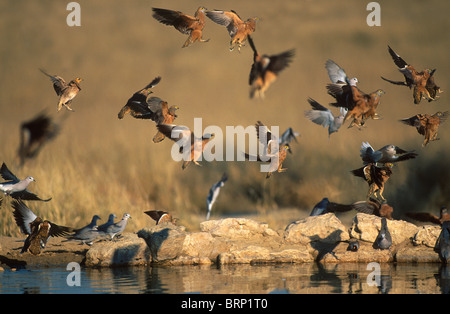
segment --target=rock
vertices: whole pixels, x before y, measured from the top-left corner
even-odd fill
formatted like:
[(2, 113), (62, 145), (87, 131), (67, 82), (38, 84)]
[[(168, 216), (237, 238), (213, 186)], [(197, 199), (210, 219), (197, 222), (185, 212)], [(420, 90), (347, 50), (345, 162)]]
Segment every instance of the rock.
[(343, 241), (349, 240), (349, 235), (347, 229), (335, 215), (334, 213), (328, 213), (328, 214), (317, 216), (311, 216), (301, 220), (292, 223), (287, 226), (284, 232), (284, 239), (286, 242), (300, 244), (309, 244), (318, 241), (318, 242), (334, 244)]
[(94, 243), (86, 253), (85, 265), (89, 267), (99, 267), (122, 266), (130, 266), (145, 265), (149, 263), (150, 259), (150, 253), (145, 241), (139, 238), (136, 234), (130, 233), (123, 233), (121, 239), (114, 241), (107, 240)]
[(281, 251), (274, 252), (267, 248), (259, 246), (252, 246), (254, 245), (244, 248), (230, 251), (230, 252), (221, 253), (218, 258), (218, 264), (255, 264), (278, 263), (298, 263), (313, 262), (314, 260), (313, 256), (308, 251), (305, 246), (303, 249), (285, 249)]
[(415, 235), (412, 241), (414, 245), (424, 245), (431, 248), (434, 248), (441, 231), (441, 227), (437, 226), (427, 225), (423, 226), (421, 226), (418, 231)]
[(320, 262), (327, 263), (350, 262), (360, 262), (364, 263), (377, 262), (381, 263), (386, 262), (390, 262), (394, 261), (394, 253), (390, 250), (382, 250), (373, 248), (372, 244), (365, 242), (360, 242), (360, 246), (357, 252), (349, 251), (347, 250), (348, 246), (348, 242), (342, 242), (335, 247), (332, 252), (328, 252), (321, 258)]
[(264, 223), (260, 223), (250, 219), (242, 218), (225, 218), (227, 219), (203, 221), (200, 225), (200, 227), (203, 232), (208, 232), (212, 235), (218, 237), (225, 237), (229, 239), (242, 238), (248, 239), (263, 236), (278, 236), (278, 233), (268, 227), (268, 224)]
[(396, 262), (406, 262), (411, 263), (409, 262), (429, 263), (440, 262), (439, 255), (434, 249), (426, 246), (414, 247), (409, 246), (398, 250), (396, 254)]
[[(370, 243), (374, 242), (379, 232), (381, 225), (381, 218), (377, 216), (362, 213), (358, 213), (355, 217), (353, 221), (352, 227), (350, 229), (350, 236), (359, 240), (365, 241)], [(418, 227), (408, 222), (400, 220), (389, 220), (388, 218), (387, 223), (388, 229), (392, 238), (393, 246), (409, 240), (414, 237), (418, 230)]]

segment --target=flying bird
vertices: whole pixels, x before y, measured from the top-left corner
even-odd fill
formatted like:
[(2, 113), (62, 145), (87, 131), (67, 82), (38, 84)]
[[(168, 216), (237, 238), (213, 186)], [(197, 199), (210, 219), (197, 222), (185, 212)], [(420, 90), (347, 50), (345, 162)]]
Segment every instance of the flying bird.
[(404, 124), (412, 126), (416, 128), (419, 134), (424, 135), (424, 141), (422, 145), (424, 147), (431, 141), (439, 140), (438, 135), (438, 129), (441, 123), (445, 122), (449, 115), (449, 111), (442, 112), (440, 111), (433, 115), (425, 114), (418, 114), (410, 118), (399, 120)]
[(21, 253), (29, 252), (34, 255), (39, 255), (41, 252), (41, 248), (45, 247), (50, 237), (61, 237), (66, 236), (73, 232), (73, 228), (58, 225), (52, 222), (43, 219), (35, 214), (24, 204), (22, 200), (13, 200), (11, 204), (14, 209), (13, 213), (17, 226), (20, 228), (21, 232), (28, 236), (25, 241)]
[(288, 168), (282, 168), (282, 165), (287, 156), (287, 152), (289, 149), (289, 144), (282, 145), (280, 148), (278, 138), (270, 131), (268, 127), (264, 125), (261, 121), (257, 121), (255, 125), (258, 141), (264, 145), (263, 152), (256, 156), (251, 155), (244, 153), (245, 158), (251, 161), (266, 162), (270, 162), (270, 164), (266, 176), (266, 180), (271, 176), (273, 172), (285, 172)]
[(288, 152), (291, 153), (292, 153), (292, 151), (290, 147), (290, 144), (292, 141), (293, 140), (298, 143), (298, 141), (296, 137), (300, 136), (300, 132), (296, 132), (290, 127), (284, 131), (278, 141), (279, 143), (279, 147), (281, 147), (287, 145), (289, 146)]
[(51, 75), (45, 72), (44, 70), (40, 69), (42, 73), (48, 76), (51, 80), (53, 84), (53, 87), (59, 99), (57, 107), (58, 113), (62, 108), (63, 105), (66, 109), (70, 111), (75, 111), (69, 106), (74, 98), (81, 90), (80, 83), (82, 79), (78, 77), (72, 80), (68, 84), (62, 77), (55, 75)]
[(352, 205), (345, 205), (332, 202), (330, 202), (328, 198), (323, 198), (320, 202), (316, 204), (310, 214), (310, 216), (316, 216), (323, 215), (327, 213), (344, 212), (349, 211), (353, 209)]
[(323, 126), (324, 128), (328, 128), (328, 132), (329, 138), (333, 132), (337, 132), (341, 126), (347, 113), (347, 109), (344, 107), (340, 107), (340, 115), (334, 116), (332, 112), (328, 109), (313, 99), (309, 97), (308, 101), (313, 109), (305, 111), (305, 117), (310, 120), (314, 123)]
[(390, 177), (392, 173), (392, 169), (393, 165), (392, 163), (385, 163), (383, 167), (379, 167), (374, 164), (369, 164), (357, 169), (351, 171), (355, 176), (363, 178), (367, 182), (369, 186), (369, 190), (367, 196), (368, 199), (372, 195), (376, 197), (377, 192), (382, 201), (386, 199), (383, 196), (384, 186), (387, 181)]
[(431, 213), (425, 212), (407, 212), (405, 215), (410, 218), (418, 221), (425, 222), (429, 222), (434, 224), (441, 225), (446, 221), (450, 221), (450, 215), (447, 210), (446, 206), (442, 206), (440, 210), (440, 214), (439, 217)]
[(394, 209), (384, 201), (380, 201), (380, 200), (369, 197), (369, 199), (365, 201), (358, 201), (351, 204), (352, 209), (356, 210), (358, 212), (373, 215), (380, 217), (384, 217), (388, 219), (393, 219), (392, 215), (394, 211)]
[(36, 157), (44, 145), (55, 138), (60, 133), (60, 125), (55, 123), (51, 117), (45, 113), (41, 113), (32, 119), (21, 123), (20, 128), (20, 142), (18, 151), (18, 155), (20, 160), (20, 165), (23, 165), (27, 159), (31, 159)]
[(391, 144), (383, 147), (376, 151), (374, 150), (368, 142), (363, 142), (360, 151), (360, 155), (365, 165), (372, 163), (374, 164), (379, 163), (393, 163), (413, 159), (419, 155), (413, 151), (408, 151), (404, 150), (397, 146)]
[(156, 221), (156, 225), (164, 223), (170, 223), (175, 225), (175, 218), (173, 218), (171, 214), (165, 211), (152, 210), (150, 211), (145, 211), (144, 213), (151, 217), (152, 219)]
[(254, 98), (258, 94), (260, 98), (264, 98), (265, 92), (268, 88), (277, 78), (280, 72), (287, 68), (292, 61), (295, 54), (295, 49), (290, 50), (274, 55), (260, 55), (257, 51), (252, 38), (248, 36), (249, 43), (254, 53), (253, 59), (253, 63), (251, 67), (249, 78), (250, 92), (250, 98)]
[(213, 11), (206, 11), (206, 15), (214, 22), (218, 24), (226, 27), (229, 34), (231, 38), (230, 45), (230, 52), (237, 46), (238, 52), (249, 36), (255, 31), (256, 27), (256, 22), (258, 19), (257, 17), (249, 18), (244, 22), (238, 15), (235, 11), (211, 10)]
[(220, 190), (224, 185), (228, 178), (226, 173), (224, 173), (221, 179), (211, 187), (207, 197), (207, 211), (206, 220), (209, 220), (213, 204), (215, 203), (220, 192)]
[(382, 218), (381, 219), (381, 227), (378, 235), (374, 243), (374, 247), (382, 250), (391, 248), (392, 242), (392, 238), (387, 225), (387, 221), (385, 217), (384, 217)]
[(182, 169), (184, 169), (192, 162), (197, 165), (202, 166), (197, 162), (201, 157), (206, 146), (214, 137), (214, 133), (210, 134), (205, 134), (200, 138), (195, 136), (193, 132), (187, 127), (183, 126), (179, 126), (171, 124), (160, 124), (156, 126), (160, 132), (165, 136), (176, 142), (179, 146), (179, 153), (183, 155), (183, 160)]
[(200, 6), (196, 11), (193, 17), (183, 13), (179, 11), (159, 8), (152, 8), (154, 18), (161, 23), (167, 25), (172, 26), (180, 32), (186, 35), (189, 35), (182, 47), (183, 48), (187, 47), (197, 41), (200, 42), (208, 42), (209, 39), (204, 40), (202, 37), (202, 32), (205, 25), (205, 12), (206, 8)]
[(388, 51), (398, 69), (404, 76), (405, 81), (394, 81), (381, 77), (384, 80), (392, 84), (406, 86), (413, 90), (413, 98), (415, 104), (419, 104), (422, 99), (426, 99), (430, 102), (439, 98), (439, 93), (443, 93), (440, 89), (436, 84), (433, 76), (436, 70), (425, 69), (424, 71), (418, 72), (413, 66), (409, 64), (396, 53), (392, 49), (388, 44)]
[(0, 190), (6, 195), (8, 195), (15, 199), (19, 199), (33, 201), (42, 201), (46, 202), (51, 200), (53, 198), (42, 199), (35, 194), (29, 191), (27, 188), (31, 182), (35, 182), (35, 179), (31, 176), (26, 177), (25, 179), (21, 180), (12, 173), (7, 167), (5, 163), (3, 163), (0, 169), (0, 174), (4, 180), (8, 181), (0, 183)]
[(127, 102), (122, 108), (118, 114), (118, 119), (123, 119), (125, 115), (129, 113), (129, 114), (135, 118), (143, 118), (152, 114), (151, 110), (148, 108), (147, 99), (152, 92), (153, 94), (152, 88), (156, 86), (161, 80), (160, 76), (155, 77), (149, 84), (142, 89), (136, 92), (129, 98)]

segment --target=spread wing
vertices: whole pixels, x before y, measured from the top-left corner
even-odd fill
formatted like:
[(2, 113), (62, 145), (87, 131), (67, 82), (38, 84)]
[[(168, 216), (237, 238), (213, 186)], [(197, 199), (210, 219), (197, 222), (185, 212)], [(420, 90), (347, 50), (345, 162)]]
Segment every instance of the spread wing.
[(429, 222), (440, 225), (441, 223), (440, 218), (432, 214), (424, 212), (419, 212), (415, 213), (409, 212), (410, 213), (406, 213), (406, 216), (412, 219), (423, 222)]
[(20, 228), (21, 232), (27, 235), (30, 235), (32, 231), (31, 230), (30, 223), (31, 223), (38, 217), (20, 200), (13, 200), (11, 203), (12, 208), (14, 209), (13, 213), (17, 226)]
[(192, 24), (197, 21), (196, 18), (187, 15), (179, 11), (172, 10), (159, 8), (152, 8), (153, 14), (152, 16), (158, 21), (163, 24), (173, 26), (179, 31), (184, 34), (189, 34), (191, 30)]
[(15, 176), (7, 167), (5, 163), (3, 163), (0, 169), (0, 174), (4, 180), (18, 182), (21, 180)]

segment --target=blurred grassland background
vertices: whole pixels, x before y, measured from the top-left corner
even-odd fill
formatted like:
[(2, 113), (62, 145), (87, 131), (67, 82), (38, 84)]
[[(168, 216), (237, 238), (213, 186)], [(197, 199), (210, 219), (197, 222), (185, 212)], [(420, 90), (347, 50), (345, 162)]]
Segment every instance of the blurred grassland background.
[[(88, 223), (94, 214), (99, 214), (105, 223), (110, 212), (120, 217), (126, 211), (133, 217), (126, 230), (133, 232), (155, 223), (142, 212), (153, 209), (169, 211), (190, 230), (197, 230), (206, 213), (206, 197), (210, 188), (226, 171), (230, 177), (213, 208), (212, 219), (245, 214), (266, 222), (275, 229), (282, 229), (290, 222), (307, 216), (314, 205), (325, 196), (334, 202), (349, 203), (365, 199), (368, 187), (364, 181), (351, 175), (349, 171), (362, 165), (359, 155), (361, 141), (367, 141), (376, 149), (391, 143), (419, 153), (418, 159), (397, 164), (384, 193), (399, 219), (405, 211), (430, 211), (437, 214), (439, 207), (450, 201), (450, 146), (450, 122), (443, 124), (439, 132), (441, 140), (422, 148), (423, 139), (414, 128), (401, 124), (397, 120), (418, 114), (449, 110), (449, 21), (450, 2), (434, 0), (420, 1), (378, 1), (381, 6), (381, 27), (369, 27), (366, 23), (368, 1), (355, 0), (243, 1), (181, 1), (115, 0), (77, 1), (81, 6), (81, 27), (69, 27), (66, 23), (68, 1), (7, 0), (0, 3), (0, 158), (20, 179), (31, 174), (37, 181), (28, 188), (42, 197), (53, 197), (52, 202), (27, 202), (36, 213), (59, 224), (80, 227)], [(279, 126), (281, 132), (290, 127), (301, 133), (284, 165), (289, 171), (266, 179), (256, 162), (202, 162), (202, 167), (191, 165), (183, 172), (180, 164), (171, 159), (171, 141), (154, 144), (151, 140), (156, 131), (155, 123), (126, 117), (118, 121), (117, 114), (130, 96), (159, 75), (163, 78), (152, 94), (180, 107), (176, 123), (192, 127), (194, 118), (203, 118), (203, 126), (249, 126), (260, 120), (268, 126)], [(296, 55), (292, 64), (269, 89), (264, 100), (249, 100), (248, 78), (253, 55), (249, 45), (238, 51), (229, 52), (229, 37), (225, 28), (207, 19), (203, 37), (211, 41), (180, 49), (187, 37), (173, 28), (160, 24), (151, 17), (153, 7), (176, 9), (192, 15), (200, 5), (210, 9), (235, 9), (243, 19), (254, 16), (261, 18), (253, 37), (259, 53), (275, 54), (295, 47)], [(329, 57), (344, 68), (349, 76), (357, 76), (362, 91), (371, 92), (381, 87), (385, 92), (378, 110), (384, 119), (368, 121), (364, 130), (347, 129), (348, 123), (329, 139), (327, 130), (307, 120), (303, 111), (310, 109), (306, 100), (309, 96), (326, 106), (333, 100), (324, 87), (329, 81), (324, 64)], [(414, 106), (411, 91), (405, 87), (390, 85), (380, 79), (381, 75), (396, 80), (402, 79), (387, 51), (388, 44), (407, 61), (418, 69), (437, 68), (435, 80), (444, 92), (438, 101)], [(58, 120), (63, 120), (61, 134), (46, 146), (37, 157), (20, 168), (17, 156), (20, 123), (32, 118), (44, 109)], [(40, 72), (39, 67), (68, 81), (78, 76), (83, 78), (82, 89), (73, 102), (74, 112), (56, 112), (57, 99), (49, 79)], [(14, 225), (11, 206), (6, 202), (0, 210), (0, 235), (19, 235), (19, 229)]]

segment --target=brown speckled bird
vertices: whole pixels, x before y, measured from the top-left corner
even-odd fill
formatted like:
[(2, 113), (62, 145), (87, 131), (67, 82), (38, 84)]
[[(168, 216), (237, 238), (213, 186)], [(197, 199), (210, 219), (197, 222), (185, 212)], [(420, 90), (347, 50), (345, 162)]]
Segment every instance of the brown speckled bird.
[(270, 162), (269, 168), (267, 170), (266, 179), (270, 178), (273, 172), (285, 172), (288, 168), (282, 168), (282, 165), (287, 156), (287, 152), (289, 151), (289, 144), (281, 144), (281, 147), (278, 139), (261, 121), (257, 121), (255, 125), (258, 140), (264, 145), (264, 149), (263, 153), (256, 156), (250, 155), (248, 153), (244, 153), (245, 158), (248, 160), (262, 162)]
[(406, 213), (406, 216), (412, 219), (423, 222), (430, 222), (434, 224), (443, 225), (441, 224), (445, 221), (450, 221), (450, 215), (447, 210), (446, 206), (442, 206), (440, 210), (440, 215), (439, 217), (433, 214), (426, 212), (410, 212)]
[(249, 43), (254, 53), (253, 62), (249, 76), (250, 94), (250, 99), (257, 95), (261, 98), (264, 98), (264, 93), (268, 88), (277, 78), (280, 72), (289, 66), (295, 53), (294, 49), (274, 55), (260, 55), (257, 51), (251, 36), (249, 34), (248, 39)]
[(183, 160), (182, 169), (184, 169), (193, 161), (196, 165), (202, 166), (197, 162), (202, 156), (204, 150), (207, 144), (214, 138), (215, 134), (205, 134), (200, 138), (195, 136), (193, 132), (188, 128), (184, 126), (179, 126), (171, 124), (158, 124), (157, 127), (159, 131), (165, 136), (176, 142), (179, 146), (179, 153), (183, 155)]
[(238, 15), (235, 11), (212, 10), (206, 12), (207, 17), (213, 21), (218, 24), (226, 27), (231, 38), (230, 45), (230, 52), (237, 46), (238, 52), (247, 39), (247, 37), (255, 31), (256, 27), (256, 22), (258, 19), (257, 17), (249, 18), (244, 22)]
[(185, 14), (179, 11), (172, 10), (159, 8), (152, 8), (153, 12), (153, 17), (158, 21), (163, 24), (167, 25), (172, 26), (179, 31), (184, 34), (189, 35), (182, 48), (188, 47), (188, 46), (197, 41), (202, 42), (208, 42), (210, 39), (204, 40), (202, 37), (202, 32), (205, 25), (205, 12), (206, 8), (200, 6), (195, 13), (193, 17)]
[(20, 142), (18, 151), (18, 155), (20, 160), (20, 165), (23, 165), (27, 159), (35, 158), (45, 144), (55, 138), (59, 133), (60, 129), (60, 125), (54, 122), (50, 116), (43, 112), (32, 119), (22, 123), (20, 127)]
[(359, 201), (354, 203), (350, 205), (353, 209), (359, 212), (374, 215), (381, 217), (384, 217), (388, 219), (393, 219), (392, 214), (394, 211), (394, 209), (384, 201), (380, 201), (377, 199), (370, 198), (366, 201)]
[(72, 228), (57, 225), (47, 220), (43, 220), (42, 218), (37, 216), (24, 204), (22, 200), (13, 200), (11, 204), (14, 209), (13, 213), (16, 223), (22, 232), (28, 236), (25, 241), (21, 253), (28, 251), (33, 255), (37, 255), (41, 253), (41, 248), (44, 248), (50, 236), (51, 237), (60, 237), (68, 235), (74, 231)]
[(127, 102), (122, 108), (118, 114), (118, 119), (123, 119), (125, 115), (129, 113), (129, 114), (135, 118), (145, 118), (150, 115), (151, 115), (151, 111), (148, 107), (147, 100), (149, 96), (154, 91), (150, 90), (157, 85), (161, 81), (161, 77), (159, 76), (152, 80), (149, 84), (142, 89), (136, 92), (129, 98)]
[(431, 141), (440, 140), (437, 138), (439, 125), (445, 121), (449, 115), (449, 111), (441, 112), (439, 111), (433, 115), (425, 114), (418, 114), (410, 118), (399, 120), (404, 124), (416, 127), (419, 134), (424, 135), (425, 139), (422, 145), (424, 147)]
[(60, 97), (58, 102), (57, 109), (58, 113), (62, 108), (63, 105), (66, 109), (70, 111), (74, 111), (70, 106), (71, 102), (81, 89), (80, 85), (79, 85), (82, 79), (78, 77), (72, 80), (68, 84), (61, 76), (54, 76), (47, 73), (44, 70), (40, 69), (42, 73), (48, 76), (51, 80), (53, 84), (53, 87), (57, 95)]
[(176, 225), (176, 218), (173, 218), (171, 214), (165, 211), (156, 210), (152, 210), (150, 211), (145, 211), (144, 213), (148, 215), (154, 220), (156, 221), (156, 225), (164, 223), (170, 223)]
[(383, 197), (384, 185), (390, 177), (392, 173), (392, 169), (393, 165), (392, 163), (384, 163), (386, 164), (382, 167), (375, 166), (374, 164), (369, 164), (365, 166), (351, 171), (354, 175), (363, 178), (369, 185), (369, 190), (367, 196), (368, 199), (372, 195), (376, 197), (376, 193), (384, 202), (385, 198)]
[(399, 71), (404, 75), (405, 81), (394, 81), (381, 77), (384, 80), (390, 83), (398, 85), (406, 86), (413, 89), (413, 98), (415, 104), (419, 104), (422, 99), (427, 99), (429, 102), (435, 100), (439, 97), (439, 93), (443, 93), (440, 89), (435, 83), (433, 76), (436, 70), (436, 69), (433, 70), (427, 69), (423, 71), (419, 72), (411, 65), (404, 60), (396, 53), (393, 50), (389, 45), (388, 47), (388, 51), (392, 58)]

